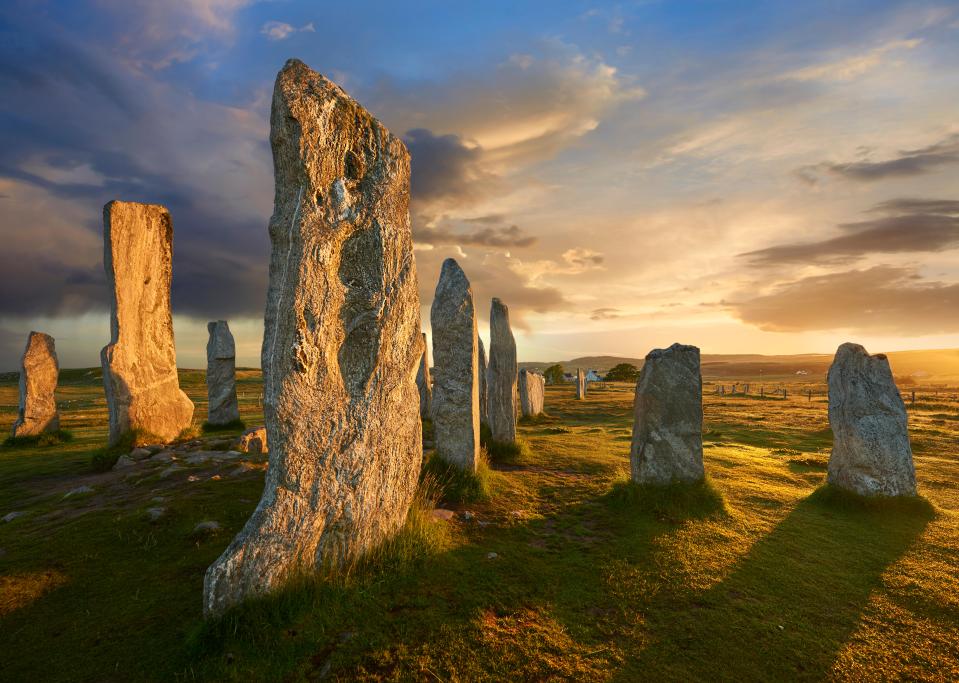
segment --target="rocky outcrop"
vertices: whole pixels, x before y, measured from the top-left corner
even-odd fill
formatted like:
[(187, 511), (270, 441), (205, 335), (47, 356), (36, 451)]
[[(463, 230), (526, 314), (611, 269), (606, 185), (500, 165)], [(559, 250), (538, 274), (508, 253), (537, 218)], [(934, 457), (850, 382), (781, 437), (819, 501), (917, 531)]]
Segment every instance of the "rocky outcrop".
[(478, 366), (477, 370), (478, 374), (479, 397), (480, 423), (489, 425), (488, 410), (488, 389), (487, 378), (488, 366), (486, 350), (482, 338), (478, 336)]
[(518, 388), (522, 413), (523, 417), (534, 417), (543, 413), (545, 393), (545, 378), (541, 375), (523, 369), (519, 371)]
[(141, 440), (171, 441), (191, 424), (194, 405), (179, 387), (170, 300), (173, 228), (169, 212), (163, 206), (128, 202), (112, 201), (104, 206), (104, 265), (112, 297), (111, 314), (111, 341), (100, 353), (109, 417), (109, 443), (115, 445), (127, 432), (136, 431)]
[(58, 380), (59, 367), (53, 337), (43, 333), (31, 331), (21, 361), (19, 380), (19, 398), (18, 415), (12, 430), (12, 437), (26, 437), (59, 430), (59, 417), (55, 397)]
[(422, 419), (431, 419), (432, 406), (432, 381), (430, 373), (430, 366), (428, 345), (425, 332), (422, 335), (422, 353), (416, 379), (420, 400), (420, 414)]
[(487, 377), (488, 387), (488, 415), (492, 438), (497, 441), (508, 443), (515, 442), (516, 436), (518, 366), (515, 341), (510, 326), (508, 307), (497, 298), (492, 299), (490, 319), (490, 356)]
[(631, 451), (632, 480), (642, 484), (666, 485), (675, 482), (692, 482), (704, 479), (702, 432), (702, 382), (700, 368), (700, 352), (697, 347), (675, 344), (666, 349), (655, 349), (647, 355), (635, 390), (634, 417)]
[(833, 434), (833, 446), (828, 465), (828, 480), (830, 484), (867, 496), (911, 496), (916, 494), (916, 480), (908, 429), (907, 412), (893, 377), (887, 357), (881, 354), (871, 355), (860, 345), (845, 343), (839, 347), (828, 373), (829, 419)]
[(431, 308), (431, 323), (435, 369), (433, 401), (433, 422), (436, 452), (439, 457), (463, 470), (476, 471), (479, 458), (479, 397), (477, 329), (471, 285), (465, 274), (454, 259), (449, 258), (444, 261)]
[(587, 381), (585, 372), (581, 369), (577, 369), (576, 380), (576, 390), (575, 397), (579, 400), (584, 400), (587, 392)]
[(212, 425), (224, 425), (240, 421), (240, 416), (236, 390), (235, 353), (235, 341), (226, 321), (221, 320), (208, 323), (209, 340), (207, 346), (207, 371), (206, 380), (208, 392), (208, 422)]
[(388, 538), (403, 524), (416, 489), (422, 456), (419, 398), (415, 378), (422, 350), (416, 273), (409, 219), (409, 155), (403, 143), (336, 85), (297, 60), (289, 60), (277, 76), (272, 102), (271, 133), (275, 178), (275, 201), (269, 229), (272, 246), (262, 357), (265, 420), (269, 441), (270, 461), (263, 496), (251, 518), (204, 577), (204, 611), (213, 615), (251, 595), (269, 592), (297, 574), (347, 564)]

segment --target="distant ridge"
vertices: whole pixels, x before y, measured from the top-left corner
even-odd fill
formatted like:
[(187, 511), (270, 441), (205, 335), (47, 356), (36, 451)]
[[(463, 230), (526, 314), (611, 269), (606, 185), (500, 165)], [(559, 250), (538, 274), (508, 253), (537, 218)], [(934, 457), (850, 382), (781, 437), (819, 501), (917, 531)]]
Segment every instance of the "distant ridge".
[[(701, 360), (704, 377), (728, 378), (764, 375), (771, 377), (795, 375), (799, 372), (807, 373), (810, 380), (822, 381), (832, 361), (832, 354), (765, 355), (761, 354), (703, 354)], [(959, 376), (959, 349), (944, 349), (940, 350), (895, 351), (887, 353), (894, 374), (898, 376), (918, 374), (922, 376), (947, 378)], [(558, 362), (568, 372), (576, 368), (591, 369), (603, 374), (619, 363), (628, 363), (642, 368), (644, 359), (604, 355), (579, 357), (566, 361), (538, 362), (519, 362), (520, 367), (537, 370), (541, 370)]]

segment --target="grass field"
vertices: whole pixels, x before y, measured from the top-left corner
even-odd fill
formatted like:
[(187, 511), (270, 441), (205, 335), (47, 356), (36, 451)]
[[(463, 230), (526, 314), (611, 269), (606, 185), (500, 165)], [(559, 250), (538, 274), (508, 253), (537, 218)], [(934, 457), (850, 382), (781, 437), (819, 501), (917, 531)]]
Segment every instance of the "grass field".
[[(311, 582), (204, 626), (200, 611), (203, 573), (242, 525), (260, 497), (263, 465), (238, 472), (204, 464), (163, 477), (91, 472), (91, 457), (106, 439), (106, 412), (99, 375), (88, 371), (64, 371), (58, 395), (63, 425), (74, 437), (61, 445), (0, 448), (0, 517), (15, 510), (26, 514), (0, 525), (0, 679), (5, 681), (272, 680), (866, 680), (959, 680), (959, 403), (949, 391), (921, 392), (911, 412), (911, 431), (922, 500), (880, 504), (846, 498), (822, 486), (831, 438), (822, 386), (784, 381), (790, 398), (718, 395), (704, 387), (707, 486), (647, 492), (627, 485), (632, 386), (597, 386), (585, 402), (572, 400), (573, 387), (547, 387), (547, 418), (519, 429), (529, 448), (518, 463), (494, 465), (489, 499), (468, 504), (440, 504), (461, 514), (448, 521), (418, 514), (399, 542), (347, 576)], [(243, 371), (239, 387), (243, 420), (260, 425), (259, 371)], [(203, 373), (185, 370), (180, 380), (197, 405), (196, 424), (205, 418)], [(0, 383), (0, 426), (7, 430), (15, 417), (16, 383)], [(195, 524), (213, 519), (223, 527), (218, 533), (194, 534)], [(169, 513), (151, 522), (145, 511), (161, 504)], [(63, 497), (84, 484), (93, 491)]]

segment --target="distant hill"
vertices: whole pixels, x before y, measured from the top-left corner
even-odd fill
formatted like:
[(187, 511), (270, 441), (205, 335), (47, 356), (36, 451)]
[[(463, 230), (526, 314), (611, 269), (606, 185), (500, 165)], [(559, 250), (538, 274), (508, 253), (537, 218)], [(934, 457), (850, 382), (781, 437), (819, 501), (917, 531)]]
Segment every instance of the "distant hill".
[[(832, 361), (832, 356), (828, 354), (769, 355), (755, 354), (703, 354), (701, 359), (703, 376), (707, 378), (729, 378), (765, 376), (774, 377), (794, 376), (798, 373), (803, 373), (811, 379), (822, 381)], [(899, 351), (887, 353), (894, 374), (898, 376), (916, 376), (916, 380), (959, 378), (959, 349), (945, 349), (925, 351)], [(586, 356), (565, 361), (540, 362), (520, 362), (520, 367), (542, 371), (547, 367), (559, 362), (568, 373), (578, 368), (593, 369), (602, 374), (619, 363), (628, 363), (641, 368), (644, 359), (613, 356)]]

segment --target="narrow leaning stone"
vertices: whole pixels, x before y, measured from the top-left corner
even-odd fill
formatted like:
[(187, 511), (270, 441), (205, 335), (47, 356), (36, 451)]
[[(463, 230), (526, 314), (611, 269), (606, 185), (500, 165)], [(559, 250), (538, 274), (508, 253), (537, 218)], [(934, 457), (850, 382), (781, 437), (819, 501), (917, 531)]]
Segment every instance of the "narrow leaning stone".
[(209, 339), (207, 346), (207, 372), (206, 379), (208, 391), (208, 422), (213, 425), (225, 425), (238, 421), (240, 417), (236, 389), (235, 356), (235, 342), (226, 320), (208, 322)]
[(674, 344), (667, 349), (655, 349), (647, 355), (635, 390), (634, 419), (631, 452), (632, 479), (638, 483), (664, 485), (675, 482), (692, 482), (704, 479), (702, 435), (702, 382), (700, 370), (700, 353), (698, 347)]
[(587, 391), (587, 381), (585, 372), (581, 369), (577, 369), (576, 386), (576, 399), (581, 400), (585, 399)]
[(100, 353), (109, 417), (109, 443), (116, 444), (126, 432), (135, 431), (141, 434), (141, 440), (166, 442), (174, 439), (191, 424), (194, 405), (179, 387), (170, 301), (173, 227), (169, 212), (163, 206), (128, 202), (112, 201), (104, 206), (104, 265), (112, 295), (111, 316), (111, 341)]
[(409, 219), (409, 155), (403, 143), (336, 85), (297, 60), (289, 60), (277, 76), (272, 102), (271, 135), (275, 176), (275, 205), (269, 228), (272, 247), (262, 357), (265, 423), (269, 444), (269, 466), (262, 499), (246, 525), (204, 576), (204, 613), (215, 614), (249, 596), (269, 592), (296, 575), (352, 562), (396, 532), (403, 525), (416, 488), (422, 457), (419, 399), (415, 379), (421, 352), (417, 282)]
[(433, 397), (433, 423), (437, 456), (463, 470), (476, 471), (479, 457), (479, 403), (477, 329), (471, 286), (465, 274), (454, 259), (449, 258), (444, 261), (431, 308), (431, 326), (433, 338), (435, 370), (435, 383)]
[(432, 381), (430, 373), (430, 368), (429, 353), (426, 334), (422, 332), (422, 353), (416, 379), (420, 400), (420, 414), (422, 419), (431, 419), (432, 407)]
[(490, 324), (491, 345), (487, 379), (488, 383), (488, 415), (492, 438), (497, 441), (508, 443), (516, 442), (517, 390), (518, 373), (516, 347), (510, 324), (508, 307), (497, 298), (493, 298), (491, 307)]
[(526, 369), (523, 369), (519, 372), (518, 389), (523, 417), (533, 417), (543, 413), (544, 406), (545, 380), (543, 376), (536, 373), (531, 372)]
[(53, 337), (43, 333), (31, 331), (22, 357), (19, 379), (19, 397), (18, 416), (13, 426), (12, 433), (13, 437), (26, 437), (59, 430), (59, 417), (55, 397), (59, 369)]
[(828, 373), (829, 419), (833, 434), (833, 448), (829, 460), (827, 477), (830, 484), (867, 496), (916, 496), (916, 480), (908, 429), (908, 416), (886, 356), (881, 354), (870, 355), (861, 345), (846, 343), (839, 347)]
[(488, 426), (489, 422), (488, 413), (488, 388), (487, 379), (488, 367), (486, 351), (482, 338), (478, 336), (478, 366), (477, 370), (478, 374), (480, 423)]

